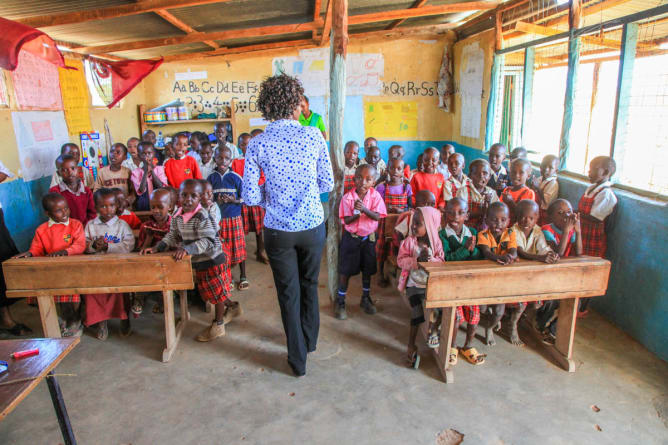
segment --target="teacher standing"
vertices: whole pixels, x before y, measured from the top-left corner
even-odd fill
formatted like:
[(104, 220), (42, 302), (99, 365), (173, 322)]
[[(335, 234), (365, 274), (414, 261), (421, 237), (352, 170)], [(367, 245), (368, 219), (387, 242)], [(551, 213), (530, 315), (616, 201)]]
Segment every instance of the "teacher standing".
[[(288, 362), (295, 376), (305, 376), (307, 352), (315, 352), (319, 328), (318, 281), (322, 252), (325, 242), (324, 214), (319, 195), (333, 190), (334, 179), (327, 146), (319, 128), (300, 125), (301, 102), (304, 91), (298, 79), (283, 74), (268, 78), (261, 85), (257, 105), (265, 120), (271, 121), (263, 133), (250, 140), (246, 153), (242, 196), (246, 205), (259, 205), (265, 208), (264, 230), (265, 246), (274, 278), (284, 328), (287, 340)], [(262, 186), (258, 185), (261, 170), (267, 180)]]

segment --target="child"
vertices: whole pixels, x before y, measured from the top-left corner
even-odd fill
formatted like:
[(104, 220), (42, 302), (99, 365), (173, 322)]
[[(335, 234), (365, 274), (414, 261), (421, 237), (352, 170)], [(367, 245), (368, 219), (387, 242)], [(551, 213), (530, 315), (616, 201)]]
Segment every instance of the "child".
[[(410, 233), (410, 218), (415, 210), (410, 208), (409, 210), (401, 214), (397, 219), (393, 233), (392, 247), (394, 256), (396, 256), (401, 243)], [(435, 207), (436, 198), (429, 190), (421, 190), (415, 194), (415, 204), (414, 208), (423, 207)]]
[(149, 129), (144, 131), (142, 135), (141, 141), (149, 142), (156, 149), (154, 154), (156, 159), (157, 165), (163, 166), (165, 161), (164, 152), (164, 147), (158, 148), (156, 145), (157, 139), (154, 131)]
[[(265, 210), (262, 206), (248, 206), (242, 203), (242, 216), (245, 235), (248, 235), (252, 230), (255, 234), (256, 240), (256, 260), (267, 265), (269, 262), (265, 252), (263, 234)], [(240, 138), (240, 149), (243, 155), (241, 158), (233, 160), (230, 169), (243, 178), (245, 166), (245, 153), (250, 139)], [(266, 180), (263, 172), (260, 170), (260, 178), (258, 183), (261, 187)]]
[[(482, 255), (476, 245), (477, 232), (475, 228), (470, 228), (463, 224), (467, 221), (468, 215), (467, 201), (461, 198), (454, 198), (447, 202), (445, 213), (445, 227), (439, 231), (439, 236), (443, 247), (444, 261), (461, 261), (482, 259)], [(456, 311), (455, 324), (452, 342), (450, 346), (450, 365), (456, 365), (457, 357), (459, 351), (472, 365), (479, 365), (484, 363), (486, 355), (479, 353), (471, 344), (474, 338), (475, 332), (480, 320), (480, 306), (473, 305), (471, 306), (457, 306)], [(463, 347), (457, 350), (456, 343), (457, 332), (463, 319), (467, 324), (466, 339)], [(440, 341), (436, 337), (437, 344)]]
[[(61, 146), (60, 156), (69, 155), (73, 156), (76, 162), (77, 168), (77, 174), (83, 181), (85, 186), (92, 189), (94, 185), (95, 180), (90, 170), (80, 165), (81, 161), (81, 156), (79, 147), (73, 143), (66, 143)], [(59, 173), (59, 166), (57, 162), (56, 167), (56, 172), (53, 174), (50, 186), (52, 188), (62, 183), (62, 179)]]
[(506, 169), (503, 163), (505, 161), (507, 149), (502, 143), (495, 143), (490, 148), (488, 154), (488, 158), (491, 169), (491, 175), (488, 186), (495, 190), (499, 198), (506, 187), (509, 181), (509, 177)]
[[(109, 165), (98, 170), (98, 173), (93, 192), (101, 188), (117, 188), (122, 190), (127, 198), (132, 190), (130, 180), (131, 174), (131, 170), (126, 167), (122, 166), (123, 161), (127, 159), (127, 148), (122, 143), (114, 143), (110, 149), (108, 158), (110, 163)], [(132, 200), (134, 203), (134, 196)]]
[(122, 161), (122, 166), (127, 168), (131, 171), (137, 168), (141, 168), (143, 162), (138, 149), (140, 140), (135, 137), (130, 137), (127, 142), (127, 148), (128, 156)]
[(225, 335), (225, 316), (230, 308), (228, 316), (232, 318), (234, 312), (240, 313), (241, 305), (231, 306), (229, 302), (231, 276), (229, 266), (229, 260), (217, 235), (217, 230), (213, 225), (207, 213), (200, 204), (202, 189), (200, 182), (192, 179), (187, 179), (182, 182), (180, 190), (181, 212), (172, 219), (169, 232), (155, 247), (142, 249), (141, 254), (148, 254), (164, 251), (168, 249), (175, 249), (173, 255), (175, 260), (180, 261), (187, 255), (191, 255), (191, 263), (196, 272), (197, 287), (203, 299), (213, 304), (215, 308), (215, 315), (211, 325), (195, 338), (199, 341), (206, 342)]
[[(392, 145), (388, 150), (388, 162), (387, 164), (389, 169), (389, 164), (392, 160), (397, 159), (403, 161), (404, 156), (405, 152), (404, 148), (400, 145)], [(405, 182), (409, 181), (411, 177), (411, 170), (409, 165), (404, 163), (404, 167), (403, 174), (405, 178)], [(390, 176), (387, 167), (384, 176), (378, 179), (377, 185), (383, 182), (387, 182), (390, 178)]]
[[(498, 263), (502, 265), (507, 265), (517, 261), (517, 245), (515, 232), (508, 228), (510, 219), (508, 207), (502, 202), (496, 202), (489, 205), (486, 220), (489, 229), (483, 231), (478, 234), (477, 244), (483, 255), (487, 259)], [(481, 306), (481, 313), (484, 313), (489, 308), (492, 314), (492, 323), (487, 326), (485, 330), (485, 341), (487, 345), (492, 346), (496, 344), (494, 339), (493, 330), (498, 332), (501, 328), (501, 322), (505, 309), (505, 304), (495, 304), (497, 305)]]
[[(29, 250), (30, 251), (14, 256), (18, 258), (44, 256), (53, 257), (83, 254), (86, 247), (86, 241), (82, 224), (77, 220), (69, 217), (70, 213), (67, 202), (64, 197), (57, 193), (47, 193), (42, 200), (42, 205), (49, 219), (37, 228)], [(65, 322), (61, 327), (61, 333), (62, 337), (80, 336), (82, 330), (80, 312), (80, 295), (66, 295), (54, 296), (54, 302), (60, 303), (62, 316)]]
[(410, 182), (411, 188), (414, 194), (422, 190), (428, 190), (433, 193), (436, 198), (436, 206), (441, 209), (445, 206), (443, 195), (444, 179), (442, 174), (436, 172), (436, 168), (439, 162), (439, 151), (432, 147), (429, 147), (424, 151), (422, 160), (423, 172), (418, 171), (414, 174)]
[(491, 169), (488, 161), (481, 159), (477, 159), (472, 161), (469, 167), (470, 181), (467, 181), (466, 186), (461, 188), (457, 192), (457, 197), (464, 199), (467, 203), (469, 214), (467, 222), (469, 226), (479, 230), (485, 230), (484, 217), (490, 203), (498, 201), (498, 197), (495, 191), (487, 185), (491, 175)]
[(211, 142), (205, 141), (201, 143), (199, 155), (200, 155), (199, 167), (202, 175), (203, 181), (212, 173), (216, 166), (215, 162), (213, 159), (213, 152)]
[(547, 209), (552, 202), (558, 197), (559, 184), (557, 178), (559, 160), (557, 156), (552, 155), (548, 155), (543, 158), (540, 166), (541, 176), (540, 180), (534, 179), (531, 183), (531, 187), (536, 196), (536, 201), (539, 205), (540, 212), (538, 224), (542, 226), (547, 223)]
[(174, 159), (170, 159), (164, 163), (165, 174), (168, 180), (169, 185), (175, 188), (179, 188), (181, 183), (187, 179), (202, 179), (201, 173), (197, 162), (191, 157), (186, 155), (186, 151), (188, 140), (185, 134), (180, 133), (175, 136), (174, 145)]
[(525, 199), (535, 200), (535, 193), (530, 188), (526, 186), (526, 182), (531, 172), (531, 165), (528, 160), (520, 158), (513, 161), (510, 166), (510, 176), (511, 185), (505, 188), (501, 196), (501, 200), (508, 206), (510, 213), (511, 223), (514, 223), (516, 219), (516, 213), (515, 208), (518, 202)]
[(79, 175), (76, 158), (72, 155), (67, 154), (61, 156), (61, 163), (58, 173), (61, 180), (58, 184), (50, 188), (48, 192), (59, 193), (66, 199), (69, 208), (71, 217), (80, 221), (85, 226), (91, 220), (95, 218), (96, 214), (92, 191), (84, 185), (83, 181)]
[(221, 216), (220, 229), (220, 238), (225, 248), (229, 253), (228, 264), (231, 269), (234, 265), (239, 264), (240, 276), (237, 285), (238, 290), (248, 290), (249, 284), (246, 275), (245, 261), (247, 257), (245, 237), (242, 215), (242, 205), (243, 201), (241, 197), (243, 180), (240, 175), (230, 169), (232, 161), (232, 151), (225, 145), (217, 149), (215, 155), (216, 169), (206, 180), (212, 184), (213, 198), (219, 207)]
[(464, 188), (470, 183), (470, 179), (462, 172), (465, 165), (465, 157), (460, 153), (455, 153), (449, 156), (448, 161), (449, 177), (445, 180), (443, 190), (445, 203), (457, 195), (458, 190)]
[(386, 207), (381, 196), (373, 187), (377, 173), (371, 164), (364, 164), (357, 167), (355, 174), (355, 188), (342, 197), (339, 208), (339, 215), (344, 229), (339, 248), (339, 287), (335, 307), (335, 317), (340, 320), (346, 319), (345, 299), (350, 277), (362, 272), (362, 285), (363, 293), (360, 303), (361, 308), (369, 315), (375, 314), (377, 310), (370, 296), (370, 290), (371, 276), (377, 272), (375, 243), (378, 221), (387, 215)]
[(448, 166), (448, 161), (449, 157), (455, 153), (455, 147), (450, 144), (444, 144), (440, 151), (440, 162), (437, 168), (437, 172), (441, 173), (446, 181), (449, 178), (450, 174)]
[(511, 152), (509, 158), (510, 156), (510, 161), (511, 163), (517, 159), (527, 159), (528, 157), (528, 153), (525, 147), (515, 147)]
[(365, 150), (365, 158), (359, 161), (359, 165), (367, 164), (373, 166), (377, 176), (377, 178), (384, 176), (386, 168), (386, 164), (381, 158), (380, 153), (380, 149), (374, 145)]
[(357, 142), (353, 141), (348, 141), (344, 147), (344, 161), (345, 161), (343, 170), (344, 176), (344, 189), (343, 194), (347, 193), (355, 187), (354, 180), (355, 171), (359, 163), (359, 146)]
[(588, 187), (578, 204), (578, 210), (581, 218), (583, 251), (586, 256), (604, 257), (607, 249), (607, 239), (605, 229), (605, 221), (612, 213), (617, 203), (617, 199), (611, 188), (610, 178), (616, 172), (616, 164), (612, 158), (605, 156), (599, 156), (591, 160), (588, 175), (592, 186)]
[(217, 122), (214, 126), (214, 134), (216, 138), (217, 144), (214, 148), (214, 153), (218, 148), (227, 147), (231, 151), (233, 160), (241, 157), (239, 150), (233, 143), (227, 142), (227, 138), (228, 130), (227, 128), (228, 124), (224, 122)]
[(219, 206), (215, 203), (213, 195), (213, 189), (211, 183), (204, 179), (199, 182), (201, 182), (203, 191), (201, 201), (202, 207), (208, 212), (209, 216), (214, 224), (216, 228), (220, 226), (221, 218), (220, 210)]
[(251, 129), (250, 136), (251, 134), (251, 138), (253, 138), (263, 133), (264, 131), (263, 129), (257, 128), (252, 130)]
[(202, 145), (205, 142), (210, 143), (207, 136), (203, 133), (199, 131), (194, 131), (196, 132), (191, 133), (189, 138), (190, 148), (188, 154), (194, 157), (197, 161), (201, 163), (201, 153), (200, 153)]
[(141, 220), (137, 217), (135, 213), (128, 210), (129, 204), (127, 197), (122, 189), (118, 188), (113, 188), (116, 196), (117, 210), (117, 215), (120, 219), (124, 221), (130, 226), (132, 230), (138, 230), (141, 225)]
[[(132, 231), (126, 222), (118, 218), (116, 214), (117, 206), (115, 193), (112, 189), (102, 188), (94, 193), (96, 211), (99, 215), (85, 226), (86, 248), (86, 253), (94, 254), (117, 253), (128, 253), (133, 250), (135, 241)], [(87, 327), (96, 326), (96, 338), (102, 341), (106, 340), (108, 336), (107, 320), (113, 318), (121, 318), (121, 336), (127, 336), (131, 334), (131, 328), (127, 313), (129, 304), (127, 295), (119, 293), (109, 294), (84, 294), (86, 315), (85, 322)]]
[(149, 198), (154, 190), (167, 186), (168, 181), (163, 166), (154, 165), (153, 161), (154, 153), (154, 147), (150, 142), (142, 141), (139, 145), (139, 151), (142, 162), (141, 167), (136, 168), (132, 171), (131, 180), (134, 186), (137, 197), (136, 204), (137, 211), (145, 211), (149, 210)]
[(253, 137), (248, 133), (241, 133), (238, 138), (238, 147), (245, 156), (245, 154), (246, 150), (250, 141)]
[[(399, 214), (407, 211), (412, 200), (412, 191), (409, 185), (404, 183), (404, 161), (398, 158), (395, 158), (390, 161), (387, 169), (389, 177), (387, 181), (376, 186), (376, 191), (380, 194), (384, 201), (386, 208), (388, 214)], [(379, 285), (386, 288), (389, 283), (384, 274), (384, 263), (388, 256), (388, 252), (390, 245), (385, 242), (385, 221), (383, 218), (379, 224), (377, 235), (376, 252), (380, 271), (379, 278)]]
[(416, 163), (416, 169), (412, 170), (411, 173), (409, 180), (410, 179), (411, 181), (416, 172), (422, 172), (423, 170), (423, 153), (420, 153), (417, 158)]
[(371, 147), (377, 147), (377, 142), (376, 138), (372, 137), (367, 137), (364, 141), (363, 147), (364, 146), (365, 153), (369, 153), (368, 152)]
[[(409, 225), (411, 234), (402, 241), (396, 262), (402, 271), (398, 287), (400, 291), (405, 291), (411, 305), (411, 318), (406, 360), (408, 365), (417, 369), (419, 365), (419, 358), (417, 351), (416, 339), (418, 327), (425, 321), (423, 305), (426, 295), (426, 287), (428, 275), (418, 267), (418, 262), (440, 262), (444, 261), (442, 244), (438, 236), (438, 231), (441, 220), (441, 213), (436, 209), (429, 207), (419, 207), (412, 212)], [(436, 330), (431, 326), (430, 333)]]

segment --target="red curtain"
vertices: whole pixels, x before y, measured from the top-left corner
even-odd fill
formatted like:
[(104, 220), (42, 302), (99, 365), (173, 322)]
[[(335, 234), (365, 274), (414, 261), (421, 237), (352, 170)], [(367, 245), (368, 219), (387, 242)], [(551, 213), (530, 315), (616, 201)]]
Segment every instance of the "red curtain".
[(0, 56), (0, 68), (12, 71), (16, 69), (18, 62), (18, 55), (20, 50), (25, 50), (51, 63), (60, 67), (65, 67), (63, 56), (57, 48), (55, 43), (51, 38), (41, 31), (13, 21), (0, 17)]
[(163, 62), (162, 58), (158, 60), (126, 60), (113, 62), (94, 58), (89, 58), (91, 73), (96, 89), (108, 108), (112, 108), (115, 104), (128, 94), (132, 89)]

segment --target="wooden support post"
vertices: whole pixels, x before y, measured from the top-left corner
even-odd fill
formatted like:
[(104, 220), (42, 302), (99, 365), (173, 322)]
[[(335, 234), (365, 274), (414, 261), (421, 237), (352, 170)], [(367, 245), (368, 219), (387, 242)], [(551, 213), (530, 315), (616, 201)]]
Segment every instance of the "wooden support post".
[(553, 349), (553, 355), (562, 367), (569, 372), (575, 372), (575, 361), (572, 359), (573, 345), (576, 323), (576, 317), (579, 304), (579, 298), (574, 298), (570, 299), (565, 299), (560, 302), (558, 313), (558, 319), (555, 345)]
[(187, 300), (184, 295), (188, 291), (182, 290), (180, 304), (182, 313), (179, 321), (177, 324), (175, 318), (173, 293), (170, 289), (163, 292), (163, 301), (165, 328), (166, 346), (163, 351), (162, 362), (168, 362), (176, 350), (182, 334), (187, 319), (189, 319), (189, 314), (187, 310)]
[(501, 71), (504, 61), (504, 55), (500, 54), (494, 54), (490, 83), (490, 90), (486, 114), (485, 148), (485, 149), (489, 149), (494, 143), (499, 141), (494, 141), (494, 134), (495, 130), (494, 126), (495, 110), (498, 93), (498, 86), (500, 81)]
[(39, 296), (37, 297), (44, 338), (45, 337), (52, 338), (61, 338), (61, 333), (59, 325), (57, 312), (53, 296)]
[(629, 102), (635, 57), (638, 34), (638, 23), (628, 23), (624, 25), (622, 35), (622, 46), (620, 56), (619, 71), (618, 75), (616, 97), (610, 155), (619, 159), (624, 159), (623, 152), (625, 149), (625, 143), (626, 129), (629, 113)]
[(559, 150), (560, 168), (562, 170), (566, 169), (569, 149), (570, 145), (571, 129), (573, 123), (574, 113), (575, 89), (577, 81), (577, 74), (579, 63), (581, 41), (579, 37), (575, 37), (574, 31), (580, 27), (582, 22), (581, 9), (581, 0), (570, 0), (569, 13), (569, 27), (570, 35), (568, 43), (568, 68), (567, 79), (564, 103), (564, 110)]
[(348, 0), (330, 0), (332, 7), (332, 38), (330, 42), (331, 57), (330, 68), (330, 99), (329, 116), (330, 138), (330, 155), (335, 181), (334, 189), (329, 195), (329, 210), (327, 243), (328, 279), (330, 297), (333, 301), (336, 297), (338, 286), (338, 250), (341, 231), (340, 221), (338, 217), (338, 206), (342, 196), (343, 188), (343, 125), (346, 96), (346, 60), (348, 40)]
[(531, 115), (534, 72), (535, 52), (535, 47), (529, 47), (525, 49), (525, 54), (523, 80), (523, 96), (522, 115), (521, 136), (522, 144), (526, 145), (526, 134), (529, 124), (529, 120)]

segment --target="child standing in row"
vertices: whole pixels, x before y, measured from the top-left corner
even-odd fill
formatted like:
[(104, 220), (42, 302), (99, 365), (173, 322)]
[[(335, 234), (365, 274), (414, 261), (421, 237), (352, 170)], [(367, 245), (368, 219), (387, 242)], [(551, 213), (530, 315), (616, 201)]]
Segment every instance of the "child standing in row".
[(539, 205), (540, 212), (538, 224), (542, 226), (547, 223), (547, 209), (552, 202), (558, 197), (559, 186), (557, 178), (559, 163), (558, 157), (553, 155), (548, 155), (543, 158), (540, 166), (541, 176), (540, 180), (534, 179), (530, 185), (536, 196), (536, 201)]
[(335, 317), (340, 320), (347, 319), (345, 300), (350, 277), (362, 272), (362, 285), (363, 293), (360, 303), (361, 308), (368, 314), (375, 314), (377, 310), (370, 295), (371, 276), (377, 272), (375, 243), (378, 221), (387, 215), (387, 211), (381, 195), (373, 188), (376, 178), (376, 172), (372, 165), (364, 164), (357, 167), (355, 175), (355, 188), (342, 197), (339, 208), (339, 215), (344, 229), (339, 248), (339, 287), (335, 304)]
[(128, 153), (126, 159), (123, 160), (122, 165), (132, 171), (137, 168), (143, 167), (142, 166), (143, 161), (140, 155), (139, 146), (140, 140), (135, 137), (130, 137), (127, 142), (127, 151)]
[[(123, 166), (123, 161), (127, 159), (127, 148), (122, 143), (115, 143), (111, 148), (108, 155), (109, 165), (99, 169), (93, 192), (101, 188), (117, 188), (123, 191), (126, 197), (129, 197), (132, 190), (130, 178), (131, 176), (131, 170)], [(134, 193), (132, 199), (134, 203)]]
[(355, 187), (354, 180), (355, 172), (359, 162), (359, 145), (354, 141), (348, 141), (344, 147), (344, 166), (343, 170), (344, 178), (344, 189), (343, 194), (347, 193)]
[(465, 165), (465, 157), (460, 153), (455, 153), (449, 156), (448, 161), (449, 177), (445, 180), (443, 193), (444, 195), (444, 202), (448, 201), (457, 195), (458, 190), (466, 187), (470, 183), (470, 179), (462, 172)]
[(466, 186), (457, 191), (457, 197), (466, 201), (469, 214), (467, 222), (469, 226), (479, 230), (485, 230), (484, 217), (490, 204), (498, 201), (498, 197), (495, 191), (490, 187), (487, 184), (491, 176), (491, 170), (488, 161), (481, 159), (477, 159), (472, 161), (469, 167), (470, 181), (467, 181)]
[(137, 211), (145, 211), (149, 210), (150, 204), (150, 196), (154, 190), (167, 186), (168, 180), (165, 174), (164, 166), (154, 165), (153, 160), (155, 151), (152, 143), (143, 140), (139, 145), (139, 152), (142, 159), (142, 165), (132, 171), (131, 180), (134, 186), (137, 197), (136, 204)]
[(79, 175), (76, 158), (73, 155), (68, 154), (60, 156), (60, 165), (58, 172), (60, 179), (59, 183), (49, 189), (49, 192), (61, 194), (67, 202), (70, 212), (70, 216), (85, 225), (96, 216), (95, 205), (93, 199), (93, 194), (91, 190), (85, 186), (83, 181)]
[(535, 200), (535, 193), (530, 188), (526, 186), (526, 182), (531, 172), (531, 165), (529, 161), (525, 159), (520, 158), (513, 161), (510, 166), (510, 177), (511, 185), (505, 188), (501, 196), (501, 200), (508, 206), (510, 214), (510, 223), (514, 224), (516, 217), (516, 207), (517, 203), (524, 199)]
[(135, 213), (129, 210), (128, 208), (130, 204), (124, 191), (119, 188), (113, 188), (112, 190), (115, 192), (117, 205), (117, 215), (120, 219), (124, 221), (130, 226), (132, 230), (138, 230), (141, 225), (141, 220), (137, 217)]
[(444, 144), (440, 151), (440, 162), (437, 168), (437, 172), (442, 174), (445, 180), (449, 179), (450, 174), (448, 166), (448, 161), (449, 157), (455, 153), (455, 147), (450, 144)]
[(184, 133), (178, 133), (174, 139), (174, 158), (167, 160), (164, 164), (165, 173), (170, 186), (178, 189), (183, 181), (187, 179), (202, 179), (200, 170), (196, 160), (186, 154), (188, 143), (188, 138)]
[(411, 187), (414, 193), (423, 190), (428, 190), (433, 193), (436, 198), (436, 206), (441, 209), (445, 206), (443, 189), (445, 181), (442, 174), (435, 172), (439, 162), (439, 151), (432, 147), (428, 147), (423, 153), (422, 163), (423, 171), (419, 171), (414, 174), (410, 182)]
[[(83, 182), (85, 186), (91, 189), (94, 187), (95, 180), (90, 170), (80, 165), (81, 159), (81, 153), (79, 147), (73, 143), (66, 143), (61, 146), (60, 156), (70, 155), (75, 159), (76, 173)], [(53, 174), (50, 186), (52, 188), (58, 185), (62, 182), (62, 178), (59, 174), (59, 165), (56, 163), (56, 172)]]
[(503, 163), (505, 161), (507, 150), (503, 144), (499, 143), (495, 143), (489, 148), (488, 158), (491, 169), (491, 176), (488, 185), (495, 190), (498, 196), (500, 196), (509, 183), (509, 178), (508, 173)]
[(371, 165), (374, 169), (376, 173), (376, 180), (384, 176), (386, 169), (386, 163), (382, 160), (379, 147), (373, 145), (366, 148), (365, 146), (365, 158), (359, 161), (359, 165)]
[(199, 154), (200, 158), (198, 162), (202, 177), (205, 180), (215, 170), (216, 166), (215, 162), (213, 158), (213, 151), (211, 143), (207, 141), (203, 141), (200, 146)]

